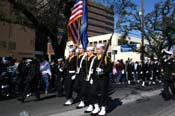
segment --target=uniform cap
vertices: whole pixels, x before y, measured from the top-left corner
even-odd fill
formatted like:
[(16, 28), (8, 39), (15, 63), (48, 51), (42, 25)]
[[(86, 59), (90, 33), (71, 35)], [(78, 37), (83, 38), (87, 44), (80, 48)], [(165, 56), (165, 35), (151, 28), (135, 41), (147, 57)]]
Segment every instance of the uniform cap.
[(83, 48), (82, 44), (81, 46), (80, 44), (78, 48)]
[(32, 60), (30, 59), (26, 59), (26, 62), (32, 62)]
[(74, 48), (70, 48), (69, 51), (70, 52), (75, 52), (75, 49)]
[(90, 46), (86, 48), (88, 49), (86, 50), (94, 51), (94, 47)]
[(59, 58), (59, 59), (56, 60), (58, 61), (63, 61), (63, 58)]
[(173, 54), (172, 51), (169, 51), (165, 50), (165, 52), (164, 50), (165, 54), (172, 55)]
[(104, 47), (104, 44), (98, 44), (97, 43), (96, 48), (99, 48)]

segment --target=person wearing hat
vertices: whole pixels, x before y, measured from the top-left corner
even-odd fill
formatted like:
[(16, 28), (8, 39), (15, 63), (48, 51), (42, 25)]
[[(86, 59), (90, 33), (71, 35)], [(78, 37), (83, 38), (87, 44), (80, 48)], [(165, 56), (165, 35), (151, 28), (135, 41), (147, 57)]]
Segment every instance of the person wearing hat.
[[(172, 52), (170, 51), (164, 51), (165, 57), (164, 61), (163, 62), (163, 71), (162, 69), (163, 73), (163, 79), (164, 85), (163, 87), (164, 91), (163, 89), (163, 94), (162, 94), (165, 100), (175, 99), (175, 91), (174, 87), (173, 83), (174, 85), (173, 75), (174, 71), (174, 67), (173, 64), (174, 64), (172, 56)], [(170, 91), (171, 89), (171, 93)]]
[[(93, 83), (90, 92), (90, 100), (93, 105), (94, 105), (94, 109), (91, 112), (92, 115), (96, 115), (97, 114), (101, 116), (106, 114), (106, 106), (105, 108), (107, 97), (107, 93), (109, 81), (109, 74), (112, 70), (112, 64), (110, 58), (104, 54), (105, 50), (105, 48), (103, 44), (97, 44), (96, 48), (97, 56), (94, 61), (93, 68)], [(100, 94), (99, 99), (97, 96)], [(102, 56), (105, 55), (105, 57)], [(105, 59), (102, 59), (103, 58)]]
[(76, 73), (76, 63), (75, 50), (76, 49), (72, 48), (70, 49), (69, 50), (69, 56), (67, 60), (66, 61), (66, 66), (64, 66), (63, 71), (65, 71), (66, 75), (67, 73), (65, 80), (65, 87), (66, 97), (67, 101), (64, 103), (65, 106), (72, 105), (73, 101), (72, 97), (73, 89), (73, 84), (75, 79)]
[(94, 48), (92, 47), (87, 47), (87, 56), (83, 61), (81, 71), (82, 71), (82, 75), (81, 80), (82, 78), (81, 82), (81, 86), (79, 96), (80, 102), (78, 106), (77, 107), (78, 109), (81, 108), (85, 107), (85, 100), (89, 101), (88, 100), (89, 90), (91, 86), (90, 82), (92, 78), (92, 68), (94, 61), (95, 58), (94, 53)]
[(24, 102), (26, 98), (29, 93), (34, 93), (34, 94), (38, 100), (39, 99), (40, 99), (39, 85), (40, 77), (41, 79), (40, 65), (38, 61), (37, 60), (33, 60), (30, 65), (30, 67), (29, 67), (27, 72), (25, 73), (27, 73), (25, 79), (23, 88), (22, 97), (21, 95), (22, 99), (21, 97), (22, 102)]
[(85, 53), (82, 45), (79, 45), (79, 46), (76, 51), (76, 59), (77, 61), (76, 68), (77, 66), (76, 71), (76, 76), (74, 85), (74, 89), (77, 93), (77, 95), (75, 99), (76, 102), (80, 100), (79, 96), (81, 87), (84, 85), (82, 85), (83, 81), (83, 74), (84, 72), (82, 71), (83, 65), (82, 66), (83, 62), (83, 61), (86, 57), (86, 54)]
[(63, 76), (64, 78), (64, 72), (60, 69), (63, 65), (64, 61), (63, 62), (63, 58), (59, 58), (56, 60), (54, 60), (54, 62), (52, 66), (52, 74), (54, 78), (54, 84), (56, 88), (57, 92), (57, 97), (59, 97), (63, 96), (63, 78), (64, 80)]

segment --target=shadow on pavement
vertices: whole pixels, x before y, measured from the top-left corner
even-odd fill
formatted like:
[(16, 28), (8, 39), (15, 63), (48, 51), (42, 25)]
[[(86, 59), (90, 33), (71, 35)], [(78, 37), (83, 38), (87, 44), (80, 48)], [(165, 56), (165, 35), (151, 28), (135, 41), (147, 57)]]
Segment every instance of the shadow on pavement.
[(110, 113), (111, 112), (116, 108), (121, 105), (122, 105), (122, 103), (119, 98), (112, 99), (111, 97), (108, 98), (107, 107), (107, 112)]
[[(31, 96), (28, 98), (26, 98), (24, 102), (22, 101), (24, 103), (37, 102), (49, 99), (56, 97), (56, 95), (52, 95), (54, 94), (51, 95), (43, 96), (39, 99), (38, 100), (35, 96)], [(18, 102), (19, 101), (23, 100), (21, 98), (17, 98)]]
[(41, 101), (49, 99), (56, 97), (56, 95), (52, 94), (54, 95), (49, 95), (39, 98), (41, 99), (37, 99), (34, 101)]
[(0, 101), (4, 101), (14, 99), (16, 99), (16, 97), (12, 97), (0, 96)]

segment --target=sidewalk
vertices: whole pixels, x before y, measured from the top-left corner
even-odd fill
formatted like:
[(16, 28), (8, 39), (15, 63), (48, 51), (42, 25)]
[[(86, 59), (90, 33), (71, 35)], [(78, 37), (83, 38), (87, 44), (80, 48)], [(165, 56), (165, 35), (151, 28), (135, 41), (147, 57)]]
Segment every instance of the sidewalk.
[[(108, 112), (110, 112), (117, 107), (121, 105), (124, 105), (130, 103), (138, 101), (136, 102), (138, 102), (149, 99), (150, 97), (158, 95), (161, 93), (161, 88), (159, 87), (148, 87), (142, 88), (135, 86), (124, 87), (126, 86), (124, 84), (123, 87), (118, 87), (117, 88), (118, 84), (114, 90), (114, 91), (110, 96), (110, 102), (108, 108), (109, 106)], [(86, 108), (80, 109), (76, 109), (77, 104), (74, 105), (75, 109), (67, 111), (60, 113), (56, 113), (48, 116), (86, 116), (90, 114), (84, 114), (84, 112)], [(72, 107), (74, 106), (69, 106)]]

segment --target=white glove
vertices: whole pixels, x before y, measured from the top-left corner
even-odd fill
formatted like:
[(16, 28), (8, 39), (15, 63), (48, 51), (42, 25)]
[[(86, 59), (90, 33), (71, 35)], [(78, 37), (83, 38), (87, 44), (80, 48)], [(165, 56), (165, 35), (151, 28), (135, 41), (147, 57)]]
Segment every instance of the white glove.
[(122, 70), (122, 74), (124, 74), (124, 72), (126, 71)]
[(90, 74), (93, 74), (93, 69), (91, 69)]
[(76, 49), (75, 53), (76, 51), (77, 55), (79, 53), (79, 49)]
[(64, 71), (60, 68), (59, 71), (62, 72)]
[(80, 68), (78, 68), (76, 74), (79, 74), (80, 70)]
[(103, 74), (103, 69), (99, 67), (98, 68), (97, 66), (96, 71), (98, 75)]
[(143, 74), (143, 72), (140, 72), (140, 74)]
[(93, 80), (91, 78), (90, 82), (91, 86), (93, 84)]
[(149, 73), (149, 71), (146, 71), (146, 73)]
[(98, 72), (103, 72), (103, 69), (99, 67), (97, 67), (96, 70)]
[(75, 80), (76, 76), (77, 75), (73, 75), (71, 78), (71, 80)]
[(134, 72), (131, 73), (134, 74)]
[(175, 76), (175, 73), (172, 73), (172, 76)]

